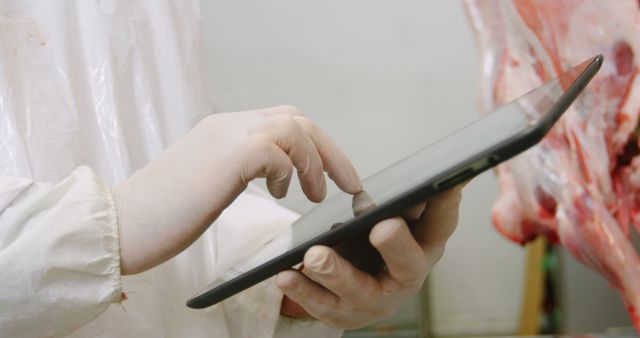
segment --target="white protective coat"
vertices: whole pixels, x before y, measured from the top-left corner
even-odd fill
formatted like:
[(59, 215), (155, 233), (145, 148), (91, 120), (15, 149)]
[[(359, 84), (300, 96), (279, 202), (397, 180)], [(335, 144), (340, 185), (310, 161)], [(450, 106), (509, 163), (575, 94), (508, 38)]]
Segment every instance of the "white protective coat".
[[(282, 295), (272, 279), (207, 310), (190, 310), (184, 304), (188, 298), (242, 258), (246, 248), (260, 246), (289, 225), (297, 216), (269, 199), (259, 189), (251, 187), (232, 204), (197, 242), (177, 257), (145, 273), (130, 277), (120, 277), (117, 216), (109, 187), (125, 179), (214, 110), (205, 76), (199, 0), (0, 0), (0, 272), (0, 337), (171, 337), (337, 337), (342, 333), (315, 321), (290, 320), (278, 316)], [(34, 182), (62, 182), (56, 184)]]

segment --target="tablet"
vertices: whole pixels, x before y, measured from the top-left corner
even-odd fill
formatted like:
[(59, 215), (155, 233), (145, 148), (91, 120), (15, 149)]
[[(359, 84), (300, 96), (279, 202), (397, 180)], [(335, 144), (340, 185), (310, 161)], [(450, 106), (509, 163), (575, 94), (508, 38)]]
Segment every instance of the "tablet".
[(411, 155), (368, 178), (363, 181), (363, 192), (353, 195), (341, 192), (332, 196), (302, 216), (287, 229), (259, 248), (246, 248), (254, 254), (230, 268), (221, 276), (187, 302), (187, 306), (194, 308), (203, 308), (213, 305), (282, 271), (302, 262), (305, 252), (314, 245), (334, 246), (355, 241), (359, 238), (367, 238), (372, 227), (381, 221), (398, 215), (408, 208), (423, 202), (433, 196), (471, 178), (524, 151), (540, 141), (569, 106), (600, 68), (604, 57), (599, 55), (576, 66), (554, 79), (454, 132), (437, 142)]

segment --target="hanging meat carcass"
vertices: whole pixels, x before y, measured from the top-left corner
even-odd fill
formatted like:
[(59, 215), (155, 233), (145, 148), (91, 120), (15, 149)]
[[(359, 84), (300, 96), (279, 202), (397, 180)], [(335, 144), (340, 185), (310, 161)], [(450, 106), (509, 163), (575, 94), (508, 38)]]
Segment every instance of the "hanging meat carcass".
[(603, 54), (605, 62), (600, 72), (544, 140), (534, 148), (497, 168), (500, 195), (493, 208), (493, 221), (497, 229), (506, 237), (522, 245), (540, 235), (559, 243), (581, 262), (601, 273), (622, 296), (636, 329), (640, 332), (640, 261), (630, 241), (630, 224), (640, 229), (640, 156), (638, 118), (640, 114), (640, 77), (637, 72), (640, 61), (640, 4), (638, 0), (603, 1), (599, 0), (466, 0), (468, 14), (476, 31), (482, 57), (483, 83), (482, 108), (486, 112), (515, 98), (596, 54)]

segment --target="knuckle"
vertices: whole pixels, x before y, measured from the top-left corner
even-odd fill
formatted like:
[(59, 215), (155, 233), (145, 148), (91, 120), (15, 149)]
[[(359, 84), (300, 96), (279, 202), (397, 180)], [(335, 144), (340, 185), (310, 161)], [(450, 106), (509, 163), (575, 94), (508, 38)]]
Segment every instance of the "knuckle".
[(298, 123), (300, 126), (305, 132), (306, 133), (310, 135), (319, 135), (324, 133), (312, 120), (305, 116), (296, 116), (295, 118)]
[(265, 136), (260, 134), (256, 134), (250, 136), (246, 139), (245, 144), (248, 149), (247, 154), (258, 154), (263, 155), (268, 153), (273, 150), (273, 145), (271, 141)]
[(378, 291), (367, 288), (361, 289), (355, 289), (355, 287), (352, 291), (353, 306), (360, 308), (365, 308), (370, 307), (372, 303), (375, 303), (377, 299), (379, 299), (380, 295)]
[(300, 127), (298, 123), (293, 116), (289, 115), (278, 115), (273, 117), (273, 123), (279, 128), (281, 128), (285, 130), (287, 134), (298, 130)]
[(283, 105), (278, 107), (280, 110), (288, 114), (293, 115), (303, 115), (302, 111), (298, 108), (292, 105)]
[(317, 127), (313, 121), (312, 121), (308, 118), (305, 116), (301, 115), (299, 116), (295, 116), (296, 121), (305, 129), (310, 130), (315, 130), (318, 128)]
[(399, 290), (403, 288), (403, 285), (402, 285), (397, 281), (392, 278), (386, 278), (382, 280), (382, 297), (384, 298), (391, 297), (396, 294)]
[(306, 266), (307, 266), (314, 271), (324, 273), (330, 270), (333, 266), (333, 262), (332, 255), (328, 248), (324, 247), (313, 247), (306, 252), (304, 261)]

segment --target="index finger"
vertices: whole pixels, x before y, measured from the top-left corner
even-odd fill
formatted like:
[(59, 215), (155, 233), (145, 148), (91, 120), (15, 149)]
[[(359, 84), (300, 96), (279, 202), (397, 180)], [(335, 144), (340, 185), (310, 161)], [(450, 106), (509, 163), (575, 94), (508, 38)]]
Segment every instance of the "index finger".
[(319, 128), (307, 118), (301, 115), (295, 115), (294, 117), (302, 127), (312, 141), (315, 145), (320, 155), (325, 170), (338, 187), (347, 193), (354, 194), (362, 190), (362, 183), (359, 176), (356, 171), (351, 162), (341, 149), (336, 145), (334, 141)]

